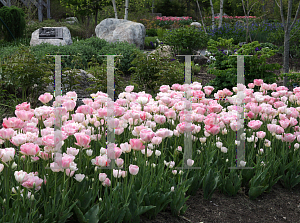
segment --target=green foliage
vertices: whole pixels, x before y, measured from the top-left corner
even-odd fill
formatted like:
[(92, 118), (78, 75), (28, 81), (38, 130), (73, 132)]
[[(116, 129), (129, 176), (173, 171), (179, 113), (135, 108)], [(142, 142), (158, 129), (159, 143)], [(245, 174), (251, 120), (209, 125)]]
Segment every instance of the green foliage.
[[(14, 37), (17, 38), (23, 37), (24, 32), (26, 24), (25, 21), (24, 17), (25, 15), (22, 9), (18, 8), (15, 6), (8, 7), (4, 6), (5, 7), (0, 8), (0, 18), (2, 19), (9, 29)], [(0, 33), (4, 33), (4, 39), (8, 41), (13, 40), (10, 33), (9, 32), (5, 26), (1, 21), (0, 29)]]
[[(119, 61), (116, 68), (125, 75), (129, 75), (130, 73), (129, 68), (133, 67), (132, 66), (131, 63), (135, 57), (135, 52), (140, 51), (134, 44), (130, 44), (127, 42), (115, 42), (117, 43), (112, 43), (105, 46), (98, 52), (101, 55), (122, 55), (123, 56), (114, 57), (114, 61)], [(105, 58), (102, 56), (102, 62)]]
[(155, 37), (145, 37), (145, 40), (144, 49), (154, 49), (158, 46), (159, 46), (160, 43), (156, 40), (159, 38)]
[(158, 93), (159, 87), (162, 85), (172, 85), (176, 83), (180, 84), (184, 84), (184, 65), (177, 60), (172, 61), (171, 57), (165, 57), (163, 58), (159, 56), (158, 52), (152, 55), (148, 55), (138, 51), (135, 58), (132, 62), (133, 67), (129, 69), (134, 71), (131, 77), (131, 84), (135, 86), (136, 91), (145, 91), (151, 94)]
[[(97, 93), (98, 91), (107, 92), (107, 64), (106, 62), (100, 65), (97, 61), (95, 57), (94, 56), (89, 64), (90, 69), (86, 70), (87, 72), (92, 74), (95, 78), (87, 78), (90, 79), (88, 80), (93, 82), (93, 84), (91, 84), (91, 87), (86, 89), (89, 93)], [(117, 97), (123, 90), (126, 86), (124, 79), (120, 76), (120, 72), (116, 67), (115, 70), (114, 74), (115, 92), (115, 97)]]
[[(239, 50), (239, 46), (232, 45), (233, 39), (226, 40), (226, 39), (219, 38), (219, 41), (210, 40), (208, 43), (208, 51), (210, 51), (216, 60), (212, 62), (209, 66), (208, 73), (216, 75), (216, 78), (207, 84), (214, 86), (216, 90), (220, 90), (225, 88), (230, 89), (236, 85), (237, 77), (237, 57), (231, 55), (235, 52), (240, 55), (254, 55), (244, 57), (245, 73), (245, 83), (246, 85), (251, 82), (255, 79), (264, 79), (264, 83), (275, 83), (278, 79), (277, 75), (271, 71), (281, 69), (279, 68), (283, 67), (276, 63), (274, 64), (267, 64), (266, 59), (274, 55), (278, 51), (267, 48), (261, 48), (261, 45), (256, 41), (243, 45)], [(228, 54), (222, 51), (226, 48), (228, 50)]]
[[(94, 55), (96, 55), (99, 63), (103, 58), (99, 56), (100, 52), (102, 48), (108, 45), (107, 41), (94, 37), (85, 40), (75, 41), (72, 45), (59, 46), (55, 46), (50, 44), (43, 44), (32, 47), (32, 49), (38, 60), (44, 59), (46, 55), (71, 55), (67, 57), (66, 56), (62, 56), (62, 68), (67, 68), (67, 67), (72, 69), (76, 68), (85, 69), (88, 67), (88, 63)], [(74, 57), (80, 55), (82, 62), (78, 67), (74, 62)]]
[(153, 37), (157, 36), (157, 30), (155, 29), (146, 29), (146, 35), (149, 37)]
[(27, 100), (27, 96), (30, 96), (28, 101), (35, 105), (36, 103), (36, 99), (43, 88), (44, 87), (44, 83), (43, 79), (47, 77), (52, 74), (51, 69), (46, 62), (42, 59), (38, 64), (30, 48), (23, 46), (12, 55), (4, 58), (2, 66), (2, 72), (0, 80), (0, 85), (2, 89), (7, 90), (7, 94), (13, 94), (21, 98), (23, 102)]
[(195, 27), (193, 26), (189, 26), (191, 27), (186, 27), (177, 29), (169, 30), (164, 36), (162, 40), (164, 44), (166, 44), (174, 47), (176, 51), (182, 52), (182, 54), (187, 53), (188, 53), (193, 56), (193, 50), (196, 50), (204, 48), (207, 46), (208, 38), (207, 34), (204, 33), (206, 32), (201, 31)]
[(282, 80), (284, 77), (288, 77), (288, 80), (290, 80), (287, 84), (288, 86), (292, 86), (294, 83), (298, 83), (296, 84), (300, 85), (300, 73), (298, 72), (293, 72), (289, 73), (282, 73), (280, 76)]

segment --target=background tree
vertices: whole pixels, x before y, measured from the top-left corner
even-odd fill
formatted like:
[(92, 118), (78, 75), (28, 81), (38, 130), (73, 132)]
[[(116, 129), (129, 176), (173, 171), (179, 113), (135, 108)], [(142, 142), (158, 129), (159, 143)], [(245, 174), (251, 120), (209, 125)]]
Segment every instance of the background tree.
[[(296, 13), (296, 14), (292, 23), (291, 24), (292, 8), (293, 4), (293, 0), (288, 0), (287, 19), (285, 22), (284, 15), (284, 9), (282, 0), (280, 0), (280, 4), (278, 4), (277, 0), (276, 1), (276, 2), (280, 10), (280, 13), (282, 22), (284, 29), (284, 46), (283, 65), (283, 73), (289, 73), (289, 55), (290, 45), (289, 41), (291, 37), (290, 34), (293, 27), (295, 25), (296, 19), (298, 16), (300, 7), (300, 3), (299, 2), (298, 7)], [(284, 86), (287, 86), (288, 78), (286, 77), (285, 76), (283, 82)]]
[(223, 11), (223, 6), (224, 0), (220, 0), (220, 7), (219, 22), (219, 27), (220, 29), (222, 25)]
[(211, 18), (212, 16), (212, 29), (216, 28), (215, 27), (214, 14), (214, 9), (212, 0), (210, 0), (210, 3), (212, 15)]

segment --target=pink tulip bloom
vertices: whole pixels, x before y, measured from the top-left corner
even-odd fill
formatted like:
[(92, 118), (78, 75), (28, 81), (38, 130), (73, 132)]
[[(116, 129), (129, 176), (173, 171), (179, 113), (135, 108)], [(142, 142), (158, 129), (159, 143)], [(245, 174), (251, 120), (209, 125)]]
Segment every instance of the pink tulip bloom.
[(279, 122), (281, 126), (285, 129), (290, 125), (290, 123), (289, 119), (282, 119), (284, 120), (280, 120)]
[(77, 114), (72, 114), (72, 120), (74, 120), (76, 122), (80, 123), (84, 121), (84, 114), (82, 113), (75, 113)]
[(69, 155), (64, 153), (61, 159), (62, 167), (64, 168), (68, 168), (70, 167), (70, 163), (72, 163), (74, 161), (75, 157), (76, 156)]
[(89, 148), (90, 146), (89, 144), (91, 140), (90, 136), (89, 136), (85, 134), (79, 133), (75, 133), (74, 135), (77, 141), (77, 143), (74, 143), (77, 145), (84, 148)]
[(168, 92), (170, 89), (169, 85), (163, 85), (160, 87), (160, 91), (163, 92)]
[(102, 184), (104, 186), (111, 186), (111, 182), (109, 178), (106, 178)]
[(72, 177), (74, 175), (75, 171), (71, 171), (70, 169), (66, 169), (66, 175), (70, 177)]
[(153, 143), (151, 144), (158, 145), (162, 142), (162, 138), (160, 137), (153, 137), (151, 141)]
[(44, 94), (39, 96), (38, 100), (39, 100), (44, 104), (46, 104), (53, 99), (53, 97), (50, 93), (46, 93)]
[(281, 126), (277, 125), (276, 124), (276, 129), (275, 133), (277, 134), (281, 134), (284, 133), (284, 130)]
[(88, 114), (91, 115), (93, 114), (93, 108), (87, 105), (82, 105), (78, 107), (76, 111), (76, 113), (82, 113), (86, 115)]
[(217, 125), (205, 125), (205, 128), (208, 133), (213, 135), (217, 135), (220, 131), (220, 127)]
[(140, 139), (130, 139), (130, 141), (131, 149), (136, 150), (141, 150), (145, 149), (145, 147)]
[(290, 120), (290, 126), (294, 126), (298, 124), (298, 122), (295, 118), (291, 117)]
[(125, 89), (125, 91), (129, 93), (133, 91), (134, 90), (134, 86), (130, 85), (131, 86), (127, 86)]
[(109, 158), (108, 160), (106, 155), (102, 155), (104, 156), (98, 156), (95, 158), (95, 162), (94, 165), (95, 165), (103, 167), (109, 166), (109, 165), (111, 161)]
[(73, 111), (76, 106), (76, 102), (72, 100), (68, 100), (70, 101), (66, 101), (62, 104), (66, 109), (68, 111)]
[(23, 103), (16, 106), (16, 110), (23, 110), (30, 111), (30, 103), (24, 102)]
[(257, 137), (261, 139), (262, 139), (266, 136), (266, 132), (262, 131), (258, 131), (260, 132), (256, 132)]
[(120, 157), (122, 153), (122, 150), (119, 148), (115, 146), (112, 150), (110, 147), (108, 147), (107, 152), (107, 157), (110, 159), (116, 159)]
[(34, 113), (30, 111), (20, 110), (15, 110), (15, 113), (17, 117), (23, 121), (27, 121), (31, 119), (34, 115)]
[(216, 104), (211, 104), (208, 108), (211, 114), (212, 113), (217, 113), (222, 111), (223, 107), (219, 104), (215, 103)]
[(26, 181), (22, 183), (22, 187), (23, 186), (27, 188), (34, 188), (35, 186), (35, 190), (39, 190), (40, 189), (43, 182), (43, 179), (40, 179), (40, 178), (36, 176), (31, 176), (33, 177), (29, 177)]
[(167, 137), (171, 137), (173, 134), (174, 133), (170, 130), (166, 128), (160, 128), (162, 129), (158, 129), (155, 134), (155, 136), (160, 137), (163, 139)]
[(249, 82), (248, 87), (252, 89), (253, 88), (255, 87), (254, 83), (250, 83)]
[[(18, 134), (18, 135), (11, 137), (13, 138), (9, 141), (12, 143), (16, 146), (19, 146), (25, 143), (26, 143), (27, 138), (26, 135), (27, 134)], [(0, 131), (0, 136), (1, 134), (1, 129)]]
[(136, 165), (132, 165), (132, 163), (129, 167), (129, 170), (130, 174), (135, 175), (137, 175), (139, 171), (139, 167)]
[(296, 139), (296, 136), (290, 133), (286, 133), (288, 134), (284, 134), (282, 141), (289, 142), (291, 143), (292, 142)]
[(0, 137), (5, 140), (8, 140), (12, 138), (15, 132), (14, 131), (12, 128), (2, 128), (4, 129), (0, 129)]
[(155, 134), (152, 130), (144, 129), (143, 130), (142, 129), (140, 133), (140, 137), (144, 142), (148, 142), (152, 140), (152, 139), (155, 135)]
[(252, 120), (248, 123), (248, 127), (249, 127), (253, 130), (258, 130), (261, 126), (261, 125), (264, 123), (258, 120)]
[(101, 182), (105, 181), (106, 177), (107, 179), (107, 174), (105, 173), (99, 173), (99, 179)]
[(261, 79), (254, 79), (254, 85), (259, 86), (261, 86), (263, 84), (263, 80)]
[(31, 143), (26, 143), (22, 145), (21, 144), (20, 150), (21, 148), (21, 153), (25, 155), (32, 155), (32, 156), (37, 154), (40, 150), (39, 146), (35, 144)]
[(120, 167), (124, 164), (124, 160), (121, 158), (117, 158), (115, 161), (115, 162), (118, 167)]
[(251, 106), (250, 108), (253, 113), (257, 114), (261, 112), (262, 108), (261, 106)]
[(10, 118), (7, 118), (9, 119), (5, 118), (3, 120), (3, 126), (6, 128), (20, 129), (24, 127), (25, 124), (21, 119), (14, 117)]

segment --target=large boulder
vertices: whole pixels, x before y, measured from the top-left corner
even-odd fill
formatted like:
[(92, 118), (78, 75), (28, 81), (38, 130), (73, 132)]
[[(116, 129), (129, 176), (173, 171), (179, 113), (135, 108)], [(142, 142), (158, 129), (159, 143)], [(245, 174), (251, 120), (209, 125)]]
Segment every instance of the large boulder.
[(62, 35), (63, 39), (40, 39), (39, 36), (39, 29), (35, 30), (32, 34), (31, 40), (30, 42), (30, 46), (32, 46), (39, 45), (43, 43), (47, 43), (58, 46), (69, 45), (70, 45), (73, 43), (71, 38), (71, 34), (68, 28), (66, 27), (42, 27), (45, 28), (62, 28)]
[(143, 50), (144, 48), (144, 44), (146, 32), (146, 30), (143, 24), (134, 22), (127, 20), (121, 19), (109, 18), (102, 21), (96, 26), (95, 31), (97, 37), (105, 40), (111, 43), (117, 42), (117, 41), (121, 42), (125, 41), (129, 43), (134, 44), (140, 49)]
[[(76, 74), (80, 76), (80, 84), (73, 86), (73, 92), (74, 90), (77, 94), (77, 98), (78, 98), (77, 104), (78, 106), (83, 105), (83, 101), (82, 103), (81, 99), (86, 98), (91, 98), (90, 93), (88, 93), (86, 89), (90, 87), (91, 87), (94, 82), (93, 81), (89, 81), (88, 78), (92, 78), (93, 80), (94, 76), (93, 75), (88, 73), (84, 70), (80, 69), (78, 73)], [(51, 83), (46, 87), (44, 92), (54, 92), (54, 87), (53, 83)], [(71, 90), (67, 88), (69, 87), (67, 84), (66, 89), (63, 88), (63, 84), (62, 86), (62, 88), (63, 94)], [(70, 71), (65, 71), (66, 72), (62, 74), (65, 75)], [(53, 80), (53, 77), (51, 77), (49, 78)]]

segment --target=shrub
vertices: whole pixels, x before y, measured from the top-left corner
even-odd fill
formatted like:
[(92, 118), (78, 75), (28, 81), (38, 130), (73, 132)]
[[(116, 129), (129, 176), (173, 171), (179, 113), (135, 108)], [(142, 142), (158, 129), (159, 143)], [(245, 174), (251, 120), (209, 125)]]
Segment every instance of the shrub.
[(129, 69), (134, 71), (130, 78), (131, 85), (135, 86), (136, 91), (145, 91), (153, 95), (158, 92), (160, 85), (171, 85), (176, 83), (180, 84), (184, 84), (184, 65), (177, 60), (170, 57), (161, 58), (157, 53), (150, 56), (141, 52), (137, 52), (137, 54), (135, 58), (132, 62), (133, 67)]
[[(28, 99), (34, 106), (40, 91), (46, 86), (42, 85), (46, 82), (43, 80), (51, 75), (53, 75), (50, 69), (54, 67), (54, 65), (51, 67), (45, 62), (41, 60), (38, 64), (35, 58), (29, 47), (20, 47), (13, 55), (5, 57), (2, 65), (1, 63), (2, 73), (0, 79), (0, 88), (6, 91), (8, 95), (14, 95), (17, 97), (22, 98), (23, 102)], [(29, 96), (29, 98), (26, 97)]]
[(2, 21), (1, 23), (0, 30), (4, 35), (5, 40), (9, 41), (12, 40), (11, 34), (16, 38), (24, 37), (23, 36), (26, 24), (25, 21), (24, 17), (25, 15), (22, 9), (18, 8), (15, 6), (7, 7), (5, 6), (0, 9), (0, 16), (3, 21), (6, 25), (10, 31), (10, 33), (4, 25), (2, 27)]
[[(271, 71), (281, 69), (283, 67), (277, 63), (273, 64), (266, 64), (266, 59), (274, 55), (278, 51), (267, 48), (262, 48), (260, 44), (257, 41), (243, 45), (239, 50), (239, 46), (233, 46), (233, 39), (226, 40), (226, 39), (219, 38), (219, 41), (215, 41), (211, 39), (208, 43), (208, 50), (212, 53), (216, 60), (209, 65), (208, 73), (216, 75), (215, 79), (209, 82), (209, 85), (216, 86), (216, 91), (224, 88), (231, 89), (237, 84), (237, 58), (234, 56), (229, 56), (236, 52), (237, 54), (244, 55), (254, 55), (250, 57), (244, 57), (245, 75), (245, 83), (246, 85), (251, 82), (255, 79), (263, 79), (265, 83), (274, 83), (279, 78)], [(228, 54), (224, 52), (221, 48), (225, 48), (229, 50)]]
[(160, 44), (157, 40), (157, 37), (145, 37), (145, 40), (144, 49), (154, 49)]
[(157, 32), (156, 29), (146, 29), (146, 35), (149, 37), (153, 37), (157, 36)]
[[(140, 51), (134, 44), (130, 44), (127, 42), (115, 42), (117, 43), (112, 43), (105, 46), (99, 51), (99, 55), (122, 55), (124, 56), (115, 57), (114, 61), (118, 61), (116, 68), (125, 75), (129, 75), (131, 73), (128, 68), (132, 67), (131, 63), (135, 57), (135, 53), (136, 51)], [(102, 63), (104, 59), (104, 57), (103, 56), (101, 58)]]
[(193, 56), (193, 50), (196, 50), (207, 47), (208, 37), (206, 33), (193, 26), (189, 26), (191, 27), (187, 27), (176, 29), (170, 30), (164, 35), (163, 40), (162, 38), (164, 44), (169, 45), (174, 47), (177, 52), (181, 52), (182, 54), (187, 53), (188, 53)]

